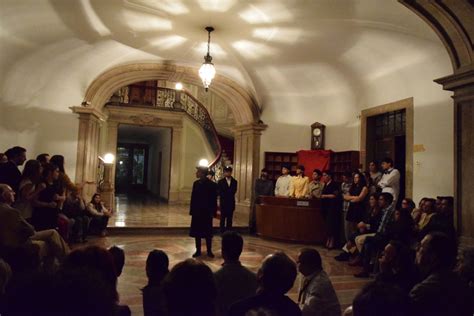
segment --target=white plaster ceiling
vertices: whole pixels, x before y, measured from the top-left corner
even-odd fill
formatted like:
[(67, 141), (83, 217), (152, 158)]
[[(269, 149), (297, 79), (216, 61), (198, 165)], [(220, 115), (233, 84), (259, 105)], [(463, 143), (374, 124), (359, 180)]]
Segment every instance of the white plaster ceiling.
[(420, 18), (395, 0), (278, 0), (256, 1), (218, 0), (2, 0), (0, 4), (0, 69), (2, 76), (0, 83), (0, 96), (3, 106), (40, 106), (55, 110), (67, 111), (67, 107), (80, 104), (88, 85), (103, 71), (119, 64), (151, 61), (199, 67), (203, 60), (207, 35), (203, 27), (211, 24), (216, 30), (212, 35), (211, 53), (218, 72), (236, 81), (253, 93), (261, 106), (273, 98), (283, 97), (324, 97), (337, 94), (358, 94), (362, 82), (374, 80), (421, 61), (434, 50), (441, 51), (442, 47), (438, 38)]

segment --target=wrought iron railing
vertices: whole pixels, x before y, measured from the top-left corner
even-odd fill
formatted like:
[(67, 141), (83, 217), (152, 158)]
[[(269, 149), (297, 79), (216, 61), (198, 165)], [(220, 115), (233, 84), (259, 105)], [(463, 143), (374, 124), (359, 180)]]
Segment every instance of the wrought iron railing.
[(209, 113), (203, 104), (186, 91), (159, 87), (156, 87), (156, 94), (152, 95), (152, 98), (147, 98), (147, 102), (134, 102), (130, 100), (129, 93), (129, 87), (125, 86), (112, 95), (109, 101), (106, 105), (129, 106), (152, 107), (160, 110), (177, 111), (183, 111), (201, 127), (208, 142), (215, 156), (215, 157), (210, 163), (210, 168), (215, 168), (220, 161), (222, 150), (218, 135)]

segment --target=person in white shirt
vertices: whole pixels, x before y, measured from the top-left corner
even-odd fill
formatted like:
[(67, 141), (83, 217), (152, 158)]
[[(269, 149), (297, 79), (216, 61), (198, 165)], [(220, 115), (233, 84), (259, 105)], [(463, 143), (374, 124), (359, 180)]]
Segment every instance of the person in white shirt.
[(383, 174), (381, 179), (378, 184), (378, 187), (381, 188), (382, 193), (386, 192), (392, 194), (393, 198), (393, 203), (396, 205), (399, 196), (400, 186), (400, 174), (398, 170), (393, 168), (393, 160), (388, 157), (383, 159), (381, 165), (383, 170)]
[(316, 249), (309, 248), (303, 248), (300, 252), (297, 259), (297, 266), (298, 270), (303, 276), (299, 292), (298, 301), (303, 316), (341, 316), (341, 309), (339, 301), (335, 291), (327, 273), (323, 270), (321, 257), (319, 253)]
[(278, 178), (275, 187), (275, 196), (286, 197), (288, 197), (290, 193), (290, 187), (292, 180), (292, 178), (290, 174), (290, 167), (286, 165), (283, 165), (281, 171), (282, 175)]

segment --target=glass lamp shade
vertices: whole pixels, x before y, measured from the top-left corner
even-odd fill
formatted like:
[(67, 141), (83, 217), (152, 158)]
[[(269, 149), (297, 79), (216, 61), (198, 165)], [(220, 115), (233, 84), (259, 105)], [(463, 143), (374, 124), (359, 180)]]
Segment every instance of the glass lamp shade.
[(199, 71), (199, 75), (203, 83), (205, 90), (207, 91), (214, 77), (215, 77), (216, 71), (214, 66), (213, 63), (205, 61), (202, 65)]

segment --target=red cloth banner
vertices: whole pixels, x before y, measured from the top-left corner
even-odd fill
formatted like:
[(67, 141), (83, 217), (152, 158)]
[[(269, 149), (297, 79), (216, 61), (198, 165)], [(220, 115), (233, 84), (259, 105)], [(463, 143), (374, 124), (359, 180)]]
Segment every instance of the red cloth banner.
[(297, 152), (298, 158), (298, 165), (303, 165), (305, 168), (305, 175), (311, 179), (312, 173), (314, 169), (318, 169), (322, 171), (330, 169), (330, 157), (332, 151), (328, 150), (301, 150)]

